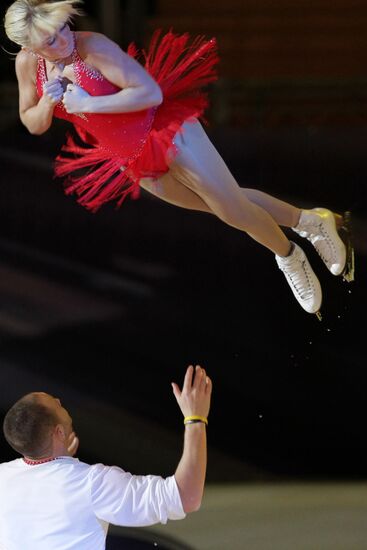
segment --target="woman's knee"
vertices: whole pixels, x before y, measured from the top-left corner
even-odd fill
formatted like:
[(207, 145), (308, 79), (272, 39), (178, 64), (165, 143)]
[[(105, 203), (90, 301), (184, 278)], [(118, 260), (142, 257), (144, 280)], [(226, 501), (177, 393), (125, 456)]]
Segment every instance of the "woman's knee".
[(259, 222), (259, 218), (257, 214), (256, 209), (250, 202), (239, 200), (238, 202), (234, 203), (223, 202), (216, 206), (215, 211), (213, 206), (211, 205), (217, 216), (224, 222), (243, 231), (251, 233), (255, 230)]

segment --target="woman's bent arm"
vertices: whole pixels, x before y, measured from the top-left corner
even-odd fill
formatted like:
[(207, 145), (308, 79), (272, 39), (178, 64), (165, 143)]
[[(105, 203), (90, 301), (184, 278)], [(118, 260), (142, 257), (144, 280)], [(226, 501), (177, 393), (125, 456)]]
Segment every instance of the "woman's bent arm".
[(120, 49), (118, 45), (100, 33), (90, 33), (79, 38), (78, 43), (79, 52), (86, 63), (100, 71), (104, 77), (122, 90), (116, 94), (105, 96), (90, 96), (83, 98), (80, 111), (94, 113), (112, 113), (140, 111), (161, 104), (163, 99), (160, 87), (145, 69), (137, 61)]
[(38, 97), (36, 87), (37, 59), (33, 56), (22, 49), (18, 54), (16, 60), (16, 73), (18, 81), (19, 95), (19, 112), (21, 120), (31, 134), (39, 135), (44, 133), (50, 128), (52, 121), (53, 113), (56, 102), (51, 100), (45, 93), (40, 100)]

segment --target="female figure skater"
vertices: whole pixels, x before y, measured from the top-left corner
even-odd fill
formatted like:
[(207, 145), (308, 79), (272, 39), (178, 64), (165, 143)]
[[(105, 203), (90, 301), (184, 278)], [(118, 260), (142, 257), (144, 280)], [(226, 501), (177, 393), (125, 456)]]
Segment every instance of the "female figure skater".
[(344, 219), (325, 208), (303, 210), (257, 190), (240, 188), (198, 121), (208, 104), (202, 87), (216, 78), (214, 67), (218, 60), (215, 41), (198, 37), (188, 46), (189, 35), (176, 36), (171, 31), (162, 37), (156, 33), (148, 51), (143, 53), (145, 60), (144, 68), (135, 58), (139, 54), (132, 44), (126, 53), (104, 35), (92, 32), (73, 32), (69, 25), (74, 15), (82, 15), (78, 5), (82, 0), (16, 0), (8, 9), (5, 16), (5, 28), (8, 38), (22, 47), (16, 58), (16, 70), (19, 86), (20, 118), (30, 132), (37, 135), (48, 131), (54, 116), (68, 120), (73, 124), (80, 139), (69, 138), (56, 160), (55, 173), (65, 178), (66, 193), (77, 194), (79, 203), (94, 212), (107, 201), (116, 201), (119, 206), (128, 194), (137, 197), (140, 186), (162, 199), (180, 207), (212, 213), (226, 223), (244, 232), (272, 251), (296, 298), (306, 312), (319, 314), (322, 298), (320, 284), (302, 249), (286, 237), (280, 226), (290, 227), (300, 235), (310, 240), (332, 274), (343, 275), (348, 281), (353, 278), (344, 243), (339, 235)]

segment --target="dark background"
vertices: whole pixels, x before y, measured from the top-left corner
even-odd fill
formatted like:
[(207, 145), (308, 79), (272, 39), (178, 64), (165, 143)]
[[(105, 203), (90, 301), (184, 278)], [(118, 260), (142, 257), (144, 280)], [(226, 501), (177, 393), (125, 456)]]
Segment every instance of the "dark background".
[[(171, 394), (170, 381), (181, 382), (188, 363), (203, 364), (215, 383), (209, 429), (209, 482), (282, 478), (365, 478), (367, 473), (365, 432), (366, 412), (365, 320), (366, 298), (366, 98), (367, 8), (363, 2), (334, 0), (292, 2), (261, 0), (253, 2), (202, 3), (150, 2), (87, 2), (87, 16), (77, 27), (101, 30), (125, 46), (131, 38), (145, 46), (155, 27), (217, 36), (221, 55), (218, 82), (212, 86), (207, 131), (241, 185), (260, 189), (302, 207), (326, 206), (339, 212), (352, 210), (356, 259), (356, 281), (350, 285), (330, 275), (309, 243), (289, 231), (289, 235), (302, 245), (323, 286), (323, 322), (304, 312), (295, 301), (271, 253), (246, 236), (208, 215), (178, 209), (143, 193), (138, 201), (127, 201), (119, 211), (109, 205), (93, 216), (64, 195), (60, 183), (52, 179), (52, 161), (64, 140), (66, 124), (58, 120), (45, 136), (30, 136), (18, 119), (14, 62), (6, 52), (1, 54), (0, 191), (0, 407), (2, 414), (20, 395), (33, 390), (56, 392), (74, 416), (75, 426), (81, 437), (80, 459), (116, 463), (137, 472), (171, 474), (181, 451), (181, 415)], [(1, 460), (9, 460), (16, 455), (1, 441)], [(17, 50), (2, 34), (1, 43), (8, 52)], [(128, 416), (129, 426), (119, 420), (121, 411)], [(3, 14), (10, 2), (1, 2)]]

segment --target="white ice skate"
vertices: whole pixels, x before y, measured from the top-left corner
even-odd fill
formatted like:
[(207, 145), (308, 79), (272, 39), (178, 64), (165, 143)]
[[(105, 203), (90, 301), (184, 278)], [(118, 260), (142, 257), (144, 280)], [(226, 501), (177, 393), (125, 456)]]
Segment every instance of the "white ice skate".
[(322, 208), (315, 208), (311, 210), (302, 210), (299, 222), (297, 226), (293, 228), (294, 231), (311, 242), (329, 270), (334, 275), (339, 275), (343, 274), (344, 279), (349, 282), (354, 280), (354, 256), (351, 244), (349, 222), (350, 224), (350, 213), (345, 213), (343, 220), (343, 225), (340, 230), (345, 232), (347, 244), (344, 243), (339, 234), (334, 214), (329, 210)]
[(294, 295), (301, 306), (306, 312), (316, 314), (321, 320), (320, 310), (322, 299), (322, 291), (319, 281), (311, 267), (304, 252), (296, 243), (292, 243), (293, 247), (292, 251), (288, 256), (284, 257), (276, 255), (276, 259), (278, 266), (283, 272), (291, 288)]

